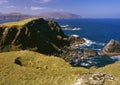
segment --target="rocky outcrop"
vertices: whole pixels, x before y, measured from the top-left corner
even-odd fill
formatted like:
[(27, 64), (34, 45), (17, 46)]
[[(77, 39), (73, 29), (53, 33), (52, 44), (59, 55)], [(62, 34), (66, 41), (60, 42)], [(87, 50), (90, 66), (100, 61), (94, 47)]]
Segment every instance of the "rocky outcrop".
[(82, 44), (85, 43), (85, 40), (77, 35), (73, 35), (69, 36), (69, 41), (71, 42), (71, 46), (77, 46)]
[(68, 40), (66, 34), (65, 36), (61, 28), (58, 24), (57, 22), (51, 21), (47, 21), (41, 18), (34, 18), (30, 19), (29, 19), (17, 22), (8, 23), (0, 24), (0, 52), (8, 51), (25, 50), (30, 50), (42, 53), (48, 54), (52, 54), (56, 52), (61, 52), (61, 50), (60, 48), (64, 46), (69, 44)]
[(115, 78), (111, 75), (110, 75), (103, 73), (83, 73), (85, 74), (81, 74), (79, 77), (72, 85), (103, 85), (107, 82), (111, 82), (110, 83), (116, 82)]
[(119, 55), (120, 55), (120, 43), (119, 42), (115, 40), (112, 40), (103, 48), (102, 53), (104, 55), (112, 56)]
[(94, 50), (90, 49), (85, 48), (87, 49), (84, 49), (84, 57), (95, 57), (97, 54), (98, 53)]

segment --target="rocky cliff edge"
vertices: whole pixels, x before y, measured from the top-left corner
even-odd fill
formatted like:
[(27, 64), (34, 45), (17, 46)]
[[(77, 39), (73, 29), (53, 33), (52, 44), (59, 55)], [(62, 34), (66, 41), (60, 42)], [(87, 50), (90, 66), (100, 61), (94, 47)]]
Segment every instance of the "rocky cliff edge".
[(17, 22), (12, 22), (8, 23), (0, 24), (0, 52), (14, 51), (19, 50), (30, 50), (38, 52), (47, 54), (51, 54), (57, 52), (61, 52), (60, 48), (64, 46), (69, 44), (69, 42), (67, 40), (68, 37), (65, 35), (64, 34), (61, 28), (58, 24), (57, 22), (51, 21), (47, 21), (42, 18), (31, 18), (33, 19), (28, 19)]

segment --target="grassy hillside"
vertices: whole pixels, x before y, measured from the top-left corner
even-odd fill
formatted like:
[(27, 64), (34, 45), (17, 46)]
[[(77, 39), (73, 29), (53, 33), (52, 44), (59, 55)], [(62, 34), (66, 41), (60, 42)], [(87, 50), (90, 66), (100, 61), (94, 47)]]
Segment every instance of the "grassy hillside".
[[(114, 63), (116, 64), (109, 65), (105, 67), (98, 69), (95, 68), (87, 69), (79, 67), (72, 67), (66, 62), (62, 59), (57, 57), (52, 56), (48, 56), (34, 52), (28, 51), (18, 51), (16, 52), (12, 52), (0, 53), (0, 85), (71, 85), (71, 83), (73, 83), (78, 76), (80, 74), (88, 72), (104, 72), (112, 75), (118, 80), (120, 80), (120, 62)], [(107, 83), (104, 85), (119, 85), (120, 83), (120, 81), (118, 81), (117, 84)], [(18, 63), (20, 64), (15, 64)]]

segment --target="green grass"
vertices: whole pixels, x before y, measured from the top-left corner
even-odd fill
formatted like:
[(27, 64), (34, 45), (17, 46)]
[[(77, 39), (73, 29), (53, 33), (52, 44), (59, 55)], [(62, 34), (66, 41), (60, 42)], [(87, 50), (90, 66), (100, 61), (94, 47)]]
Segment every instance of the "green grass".
[[(104, 72), (112, 75), (118, 80), (120, 80), (120, 62), (118, 62), (114, 64), (109, 65), (102, 68), (97, 69), (95, 68), (87, 69), (80, 67), (71, 67), (71, 65), (70, 65), (62, 59), (57, 57), (52, 56), (48, 56), (34, 52), (28, 51), (14, 51), (12, 52), (0, 53), (0, 85), (71, 85), (71, 83), (73, 83), (78, 76), (80, 74), (88, 72)], [(120, 81), (117, 81), (118, 84), (109, 82), (104, 85), (119, 85), (120, 83)], [(17, 59), (21, 62), (22, 66), (15, 64), (15, 60)]]

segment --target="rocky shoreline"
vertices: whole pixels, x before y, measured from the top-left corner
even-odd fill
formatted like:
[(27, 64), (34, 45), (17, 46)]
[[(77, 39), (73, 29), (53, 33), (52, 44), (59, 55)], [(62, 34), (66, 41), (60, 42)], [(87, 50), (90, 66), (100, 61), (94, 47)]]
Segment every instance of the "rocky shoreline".
[[(112, 40), (104, 47), (102, 51), (98, 53), (98, 52), (92, 49), (85, 48), (81, 48), (82, 45), (86, 43), (86, 40), (76, 35), (69, 36), (65, 35), (58, 23), (50, 20), (48, 21), (47, 21), (42, 18), (31, 18), (33, 19), (28, 19), (17, 22), (12, 22), (8, 23), (0, 24), (0, 52), (4, 52), (22, 50), (29, 50), (41, 53), (48, 55), (54, 55), (60, 57), (64, 59), (68, 62), (73, 66), (80, 66), (89, 68), (93, 66), (97, 67), (98, 66), (99, 68), (98, 62), (107, 59), (107, 62), (116, 62), (107, 57), (105, 57), (103, 56), (120, 55), (120, 44), (118, 41)], [(102, 58), (102, 60), (100, 61), (100, 58)], [(101, 57), (102, 56), (104, 57)]]
[[(71, 42), (70, 46), (63, 49), (63, 53), (62, 53), (59, 55), (63, 58), (73, 66), (79, 66), (87, 68), (96, 67), (96, 68), (104, 66), (108, 64), (114, 63), (114, 62), (118, 61), (117, 59), (113, 59), (109, 56), (117, 56), (115, 55), (119, 56), (120, 54), (120, 44), (119, 42), (112, 39), (109, 43), (105, 45), (101, 52), (98, 52), (92, 49), (86, 48), (79, 47), (83, 45), (86, 41), (82, 38), (73, 36), (72, 37), (73, 42)], [(80, 46), (78, 47), (76, 46)]]

